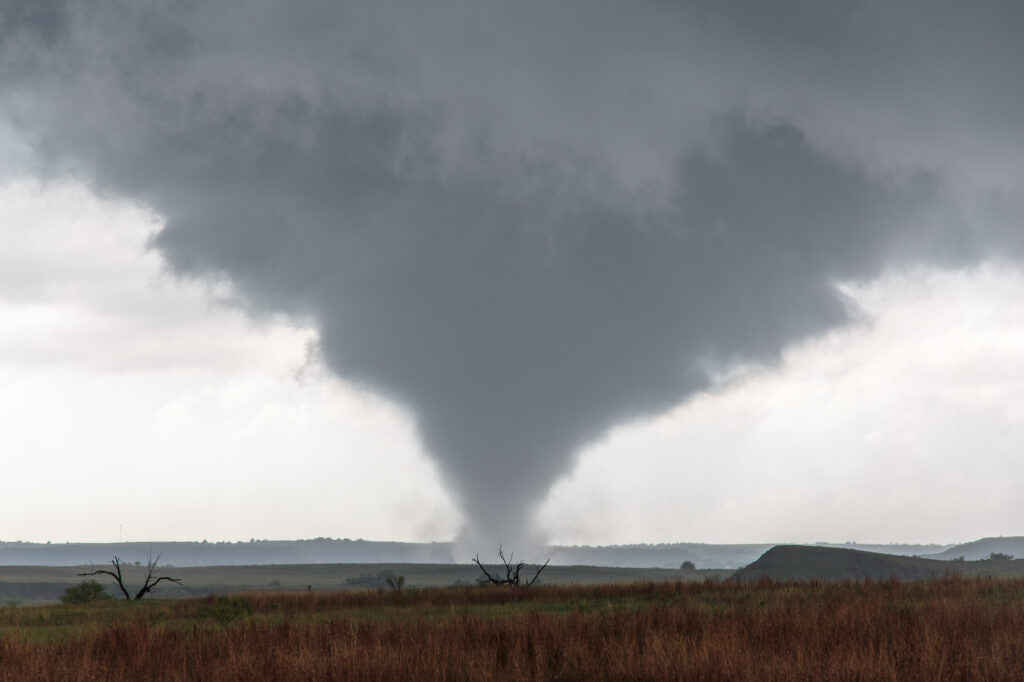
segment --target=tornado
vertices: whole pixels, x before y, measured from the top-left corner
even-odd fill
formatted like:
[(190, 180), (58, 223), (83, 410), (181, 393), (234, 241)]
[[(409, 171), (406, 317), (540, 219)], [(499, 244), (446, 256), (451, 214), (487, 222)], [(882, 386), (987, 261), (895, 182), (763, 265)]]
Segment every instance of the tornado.
[(863, 3), (848, 5), (679, 2), (398, 2), (119, 0), (7, 0), (0, 9), (0, 119), (27, 152), (18, 172), (83, 181), (96, 191), (146, 205), (163, 219), (151, 245), (177, 276), (230, 281), (239, 304), (254, 315), (282, 313), (317, 329), (317, 356), (337, 377), (367, 388), (405, 408), (480, 546), (515, 545), (534, 538), (533, 510), (584, 449), (618, 425), (658, 415), (707, 390), (735, 363), (772, 363), (788, 345), (857, 319), (837, 285), (920, 264), (959, 267), (993, 257), (1019, 259), (1024, 117), (1006, 115), (1024, 104), (1024, 88), (1012, 70), (1023, 61), (1020, 6), (1007, 3)]

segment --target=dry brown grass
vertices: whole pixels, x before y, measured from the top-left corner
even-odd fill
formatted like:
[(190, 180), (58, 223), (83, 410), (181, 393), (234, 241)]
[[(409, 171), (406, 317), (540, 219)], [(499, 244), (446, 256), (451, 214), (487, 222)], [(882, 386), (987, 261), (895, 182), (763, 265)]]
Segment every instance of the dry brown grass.
[(410, 591), (396, 594), (376, 591), (302, 595), (268, 593), (244, 596), (253, 609), (227, 624), (209, 617), (222, 602), (204, 600), (68, 607), (6, 609), (0, 619), (0, 680), (53, 679), (108, 680), (442, 679), (463, 680), (578, 679), (802, 679), (869, 680), (965, 679), (1014, 680), (1024, 677), (1024, 580), (943, 579), (914, 583), (659, 583), (571, 588), (459, 588)]

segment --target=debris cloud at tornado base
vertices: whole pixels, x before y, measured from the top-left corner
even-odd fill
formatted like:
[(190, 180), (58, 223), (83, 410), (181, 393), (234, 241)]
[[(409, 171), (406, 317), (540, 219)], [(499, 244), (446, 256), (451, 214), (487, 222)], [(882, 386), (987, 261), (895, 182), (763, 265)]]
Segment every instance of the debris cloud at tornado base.
[(1005, 114), (1024, 103), (1024, 89), (1010, 71), (1024, 56), (1012, 28), (1021, 11), (1013, 6), (906, 3), (839, 6), (636, 2), (492, 3), (248, 2), (13, 0), (0, 9), (0, 113), (23, 147), (28, 171), (44, 177), (71, 176), (153, 208), (166, 222), (152, 244), (181, 276), (227, 278), (248, 310), (284, 313), (316, 324), (321, 359), (338, 376), (369, 388), (406, 408), (479, 541), (511, 543), (529, 532), (532, 509), (582, 449), (620, 423), (661, 413), (709, 386), (712, 370), (737, 362), (771, 362), (787, 344), (846, 323), (855, 315), (835, 285), (911, 264), (966, 265), (995, 255), (1015, 258), (1021, 246), (1014, 192), (1021, 189), (1021, 118)]

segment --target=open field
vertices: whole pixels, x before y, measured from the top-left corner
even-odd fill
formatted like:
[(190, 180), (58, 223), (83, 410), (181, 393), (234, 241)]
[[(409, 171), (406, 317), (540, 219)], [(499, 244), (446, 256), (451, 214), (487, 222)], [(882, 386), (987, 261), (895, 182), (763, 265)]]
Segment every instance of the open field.
[(534, 587), (527, 589), (461, 587), (402, 591), (362, 590), (312, 594), (271, 592), (233, 597), (98, 603), (81, 606), (6, 607), (0, 610), (0, 680), (73, 679), (91, 680), (414, 679), (740, 679), (843, 679), (876, 680), (955, 679), (1018, 679), (1024, 667), (1024, 580), (946, 578), (913, 582), (647, 582), (615, 585)]
[[(686, 570), (657, 568), (618, 568), (598, 566), (548, 566), (540, 577), (544, 585), (588, 585), (638, 581), (721, 580), (734, 576), (746, 581), (768, 578), (778, 580), (837, 580), (864, 579), (883, 580), (894, 577), (904, 580), (920, 580), (953, 574), (968, 577), (1024, 578), (1024, 559), (990, 559), (975, 561), (938, 561), (933, 559), (867, 552), (843, 548), (781, 545), (771, 549), (753, 563), (737, 572), (727, 569)], [(179, 598), (257, 591), (323, 591), (386, 586), (386, 575), (404, 576), (409, 588), (473, 585), (481, 573), (471, 564), (373, 563), (250, 565), (242, 566), (166, 567), (161, 573), (182, 579), (182, 584), (164, 583), (158, 588), (160, 597)], [(56, 601), (64, 589), (82, 580), (76, 574), (91, 569), (84, 566), (0, 566), (0, 604), (39, 604)], [(142, 584), (144, 568), (124, 564), (128, 586)], [(100, 579), (114, 595), (113, 582), (100, 575)], [(532, 569), (528, 566), (523, 573), (532, 577)]]
[[(968, 577), (1024, 578), (1024, 560), (1003, 558), (972, 561), (944, 561), (831, 547), (778, 545), (738, 572), (728, 569), (705, 569), (693, 570), (591, 566), (547, 566), (540, 579), (544, 585), (589, 585), (637, 581), (720, 580), (735, 576), (744, 582), (766, 578), (777, 580), (830, 580), (887, 579), (918, 580), (953, 575)], [(180, 598), (257, 591), (323, 591), (386, 586), (386, 575), (404, 576), (409, 588), (473, 585), (481, 573), (473, 564), (373, 563), (346, 563), (342, 564), (314, 564), (183, 567), (164, 567), (161, 573), (182, 579), (182, 584), (164, 583), (158, 588), (160, 597)], [(64, 589), (82, 580), (77, 574), (91, 569), (85, 566), (0, 566), (0, 604), (39, 604), (56, 601)], [(123, 564), (128, 586), (142, 584), (144, 567)], [(100, 575), (100, 579), (114, 595), (113, 582)], [(523, 575), (532, 576), (532, 568), (528, 566)]]
[[(308, 585), (313, 591), (337, 590), (355, 587), (374, 587), (386, 585), (381, 575), (388, 572), (404, 576), (408, 587), (436, 587), (474, 584), (481, 573), (473, 564), (391, 564), (315, 564), (162, 568), (160, 573), (182, 579), (182, 584), (162, 583), (157, 589), (157, 596), (179, 598), (252, 591), (305, 591)], [(0, 604), (10, 603), (29, 604), (56, 601), (64, 589), (83, 580), (75, 574), (104, 566), (91, 567), (0, 566)], [(682, 571), (678, 569), (638, 568), (617, 568), (586, 566), (548, 566), (541, 575), (541, 582), (546, 585), (611, 583), (644, 580), (656, 581), (721, 579), (733, 575), (731, 570)], [(125, 565), (125, 580), (130, 585), (141, 585), (145, 568)], [(113, 580), (99, 575), (99, 581), (113, 589)], [(523, 575), (534, 575), (528, 566)]]

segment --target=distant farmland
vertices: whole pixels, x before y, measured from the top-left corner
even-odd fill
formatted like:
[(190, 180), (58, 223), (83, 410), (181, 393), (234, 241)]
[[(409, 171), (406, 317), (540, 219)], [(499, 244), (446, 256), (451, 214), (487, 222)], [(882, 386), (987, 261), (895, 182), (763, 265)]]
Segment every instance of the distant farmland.
[(233, 597), (100, 603), (81, 606), (6, 607), (0, 611), (0, 680), (47, 679), (106, 680), (444, 679), (455, 680), (584, 679), (856, 679), (860, 680), (1019, 679), (1024, 663), (1024, 580), (945, 578), (925, 581), (797, 582), (647, 582), (619, 585), (512, 588), (460, 587), (401, 591), (357, 590), (329, 593), (262, 593)]
[[(944, 561), (831, 547), (781, 545), (772, 548), (751, 564), (737, 571), (725, 569), (683, 569), (550, 565), (544, 571), (541, 582), (546, 585), (586, 585), (648, 581), (685, 581), (722, 580), (734, 577), (742, 581), (756, 581), (763, 578), (778, 580), (828, 580), (887, 579), (918, 580), (951, 575), (971, 577), (1024, 578), (1024, 560), (1003, 558), (972, 561)], [(158, 596), (179, 598), (258, 591), (330, 591), (348, 589), (387, 587), (387, 575), (403, 576), (408, 587), (416, 588), (473, 585), (481, 574), (473, 564), (434, 563), (327, 563), (270, 565), (166, 567), (164, 572), (183, 580), (182, 585), (162, 584), (158, 589)], [(80, 580), (76, 573), (88, 570), (87, 566), (0, 566), (0, 605), (55, 602), (64, 590)], [(128, 584), (141, 584), (144, 567), (125, 565)]]
[[(177, 598), (256, 591), (331, 591), (358, 588), (387, 587), (385, 576), (389, 574), (405, 576), (408, 588), (474, 585), (481, 572), (473, 564), (411, 564), (381, 563), (377, 564), (318, 564), (190, 567), (167, 567), (163, 572), (183, 580), (182, 585), (161, 583), (155, 596)], [(83, 566), (0, 566), (0, 605), (54, 602), (66, 588), (83, 580), (75, 574), (91, 569)], [(641, 580), (655, 581), (725, 579), (734, 573), (730, 570), (690, 570), (647, 568), (620, 568), (585, 566), (548, 566), (540, 578), (545, 585), (620, 583)], [(145, 567), (126, 566), (126, 582), (130, 585), (141, 585)], [(113, 582), (101, 579), (113, 595)]]

